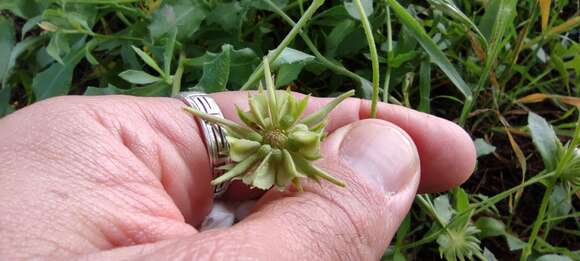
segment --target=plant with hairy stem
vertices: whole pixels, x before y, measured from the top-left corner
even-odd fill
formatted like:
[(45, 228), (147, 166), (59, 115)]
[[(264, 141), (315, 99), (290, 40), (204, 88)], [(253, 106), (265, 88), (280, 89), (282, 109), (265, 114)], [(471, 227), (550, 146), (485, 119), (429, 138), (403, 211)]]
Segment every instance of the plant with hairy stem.
[(264, 58), (264, 66), (266, 93), (260, 85), (257, 95), (249, 96), (249, 111), (242, 111), (238, 106), (236, 109), (238, 116), (245, 126), (240, 125), (235, 122), (209, 115), (189, 107), (185, 110), (211, 123), (218, 124), (226, 129), (228, 142), (230, 146), (229, 156), (234, 163), (226, 165), (227, 173), (213, 180), (211, 184), (216, 185), (231, 180), (240, 180), (253, 187), (266, 190), (275, 186), (280, 190), (284, 190), (292, 185), (301, 192), (300, 178), (310, 178), (318, 182), (323, 179), (343, 188), (345, 183), (313, 165), (312, 162), (321, 158), (320, 151), (320, 144), (325, 135), (324, 130), (328, 122), (327, 115), (341, 102), (354, 94), (352, 90), (341, 95), (330, 102), (319, 111), (301, 119), (303, 113), (308, 103), (309, 95), (298, 101), (289, 91), (276, 91), (270, 71), (268, 59)]

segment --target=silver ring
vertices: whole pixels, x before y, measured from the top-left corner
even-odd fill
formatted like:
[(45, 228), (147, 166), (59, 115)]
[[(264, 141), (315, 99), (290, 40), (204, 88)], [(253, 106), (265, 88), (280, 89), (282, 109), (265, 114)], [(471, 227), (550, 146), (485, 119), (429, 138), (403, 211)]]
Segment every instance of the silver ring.
[[(229, 145), (226, 139), (226, 130), (219, 125), (210, 123), (204, 120), (198, 119), (199, 126), (201, 127), (205, 141), (206, 148), (208, 152), (210, 164), (210, 168), (212, 172), (212, 180), (224, 174), (226, 172), (219, 168), (229, 163)], [(198, 92), (182, 92), (176, 97), (195, 109), (207, 114), (223, 118), (223, 115), (218, 105), (211, 97), (204, 93)], [(214, 198), (219, 197), (225, 193), (230, 182), (225, 182), (212, 187), (213, 190)]]

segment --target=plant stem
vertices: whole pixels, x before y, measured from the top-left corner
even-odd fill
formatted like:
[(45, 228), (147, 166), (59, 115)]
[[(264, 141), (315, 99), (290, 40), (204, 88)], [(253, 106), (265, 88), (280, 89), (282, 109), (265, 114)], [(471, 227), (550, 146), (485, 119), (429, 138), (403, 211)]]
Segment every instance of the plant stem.
[[(316, 0), (312, 2), (312, 3), (297, 23), (288, 34), (282, 41), (274, 51), (268, 55), (268, 60), (273, 63), (279, 56), (286, 47), (293, 41), (296, 36), (302, 29), (311, 18), (314, 14), (317, 9), (326, 1), (324, 0)], [(249, 78), (247, 82), (239, 90), (247, 90), (263, 77), (264, 69), (263, 64), (260, 65)]]
[(522, 252), (520, 259), (520, 261), (525, 261), (530, 254), (531, 254), (532, 248), (537, 237), (540, 229), (542, 226), (545, 214), (548, 206), (549, 198), (553, 189), (557, 179), (552, 179), (552, 180), (545, 191), (541, 203), (539, 211), (538, 209), (538, 214), (534, 222), (531, 234), (525, 247)]
[(383, 102), (387, 103), (389, 98), (389, 94), (391, 74), (392, 67), (391, 62), (393, 58), (393, 54), (392, 33), (392, 28), (390, 8), (387, 3), (386, 8), (386, 13), (387, 35), (387, 67), (383, 87), (383, 96), (382, 98)]
[(178, 67), (175, 74), (173, 78), (172, 88), (171, 97), (174, 97), (178, 95), (181, 89), (181, 81), (183, 74), (184, 70), (184, 66), (185, 54), (181, 51), (178, 63)]
[(379, 66), (378, 55), (376, 45), (370, 23), (360, 0), (354, 0), (355, 5), (357, 9), (366, 37), (368, 44), (371, 58), (373, 75), (373, 93), (371, 99), (371, 118), (376, 118), (377, 111), (377, 107), (379, 92), (379, 84), (380, 78), (379, 73)]
[[(359, 82), (362, 77), (350, 71), (344, 67), (333, 62), (323, 56), (306, 33), (300, 30), (299, 34), (307, 46), (312, 52), (315, 56), (324, 66), (333, 71), (337, 73), (350, 78)], [(266, 3), (271, 7), (274, 12), (278, 15), (285, 21), (292, 26), (296, 26), (296, 23), (282, 10), (270, 0), (262, 0)]]

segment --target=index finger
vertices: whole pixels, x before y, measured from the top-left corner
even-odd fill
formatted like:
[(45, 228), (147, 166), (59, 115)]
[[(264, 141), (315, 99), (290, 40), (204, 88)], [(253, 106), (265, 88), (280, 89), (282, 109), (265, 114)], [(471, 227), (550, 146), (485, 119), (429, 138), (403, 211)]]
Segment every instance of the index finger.
[[(450, 121), (400, 106), (383, 103), (378, 103), (377, 118), (393, 123), (401, 128), (410, 135), (417, 147), (419, 153), (421, 165), (421, 179), (419, 189), (419, 193), (428, 193), (444, 191), (461, 184), (467, 180), (474, 170), (476, 159), (475, 149), (471, 138), (462, 128)], [(341, 103), (330, 115), (330, 121), (327, 128), (329, 132), (356, 121), (370, 117), (370, 101), (354, 98), (350, 98)], [(220, 106), (226, 118), (237, 119), (235, 104), (246, 110), (248, 92), (225, 92), (211, 95)], [(306, 115), (316, 111), (329, 102), (332, 98), (321, 98), (311, 97), (305, 113)], [(247, 191), (239, 186), (233, 186), (232, 193), (237, 194), (247, 194)]]

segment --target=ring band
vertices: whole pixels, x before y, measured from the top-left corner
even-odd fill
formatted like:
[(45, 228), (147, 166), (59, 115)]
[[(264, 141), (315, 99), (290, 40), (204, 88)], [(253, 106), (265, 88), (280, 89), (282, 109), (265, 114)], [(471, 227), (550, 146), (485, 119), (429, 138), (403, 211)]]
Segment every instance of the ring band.
[[(197, 119), (203, 133), (204, 138), (209, 157), (210, 168), (212, 172), (212, 180), (224, 174), (226, 172), (219, 167), (221, 167), (229, 163), (229, 158), (228, 154), (229, 150), (229, 145), (226, 139), (226, 130), (217, 124), (210, 123), (201, 119)], [(189, 106), (197, 110), (213, 116), (215, 116), (223, 118), (223, 115), (218, 105), (211, 97), (204, 93), (198, 92), (182, 92), (177, 97)], [(214, 198), (219, 197), (225, 193), (228, 187), (229, 183), (228, 181), (212, 187)]]

